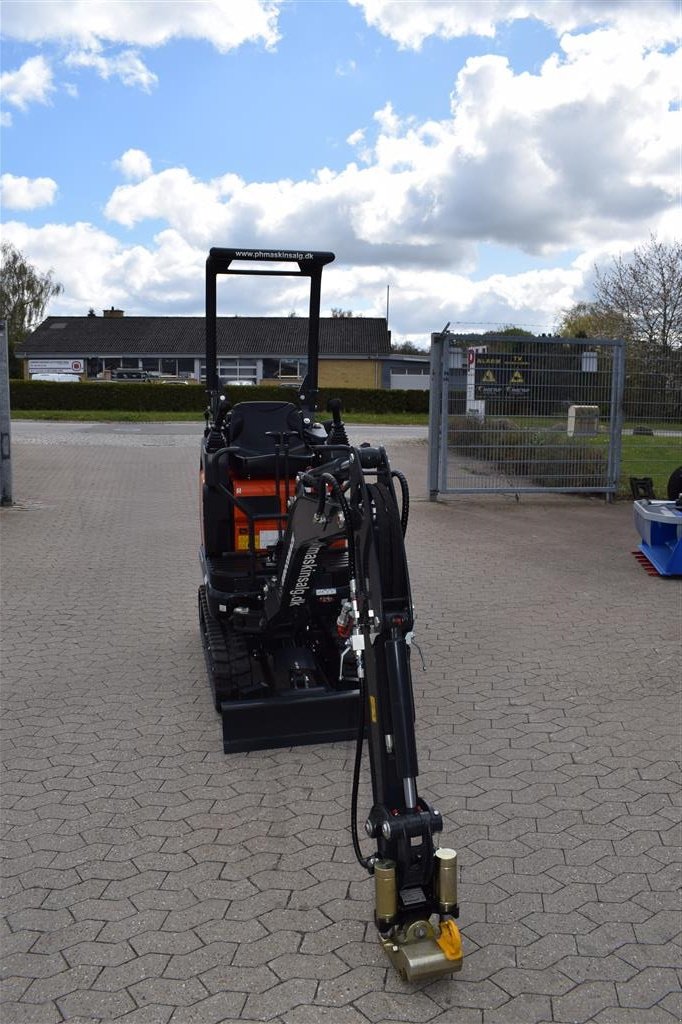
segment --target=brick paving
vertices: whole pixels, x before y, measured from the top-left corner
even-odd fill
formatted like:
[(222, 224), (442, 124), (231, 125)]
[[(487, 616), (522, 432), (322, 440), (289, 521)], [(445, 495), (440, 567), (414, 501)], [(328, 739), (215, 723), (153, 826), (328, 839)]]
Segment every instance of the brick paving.
[[(569, 497), (464, 497), (434, 504), (424, 500), (426, 447), (416, 442), (392, 445), (393, 464), (407, 473), (414, 491), (408, 542), (421, 652), (413, 661), (422, 790), (444, 813), (446, 842), (460, 850), (464, 969), (455, 978), (408, 986), (390, 968), (374, 937), (371, 885), (354, 861), (348, 826), (353, 749), (347, 744), (224, 756), (201, 656), (196, 617), (198, 436), (96, 429), (23, 429), (12, 454), (17, 507), (2, 512), (3, 684), (3, 917), (1, 925), (3, 1024), (114, 1021), (130, 1024), (203, 1024), (260, 1021), (282, 1024), (473, 1024), (571, 1022), (646, 1024), (679, 1020), (682, 917), (679, 896), (680, 582), (651, 578), (636, 564), (630, 506)], [(363, 780), (360, 807), (368, 807), (369, 780)]]

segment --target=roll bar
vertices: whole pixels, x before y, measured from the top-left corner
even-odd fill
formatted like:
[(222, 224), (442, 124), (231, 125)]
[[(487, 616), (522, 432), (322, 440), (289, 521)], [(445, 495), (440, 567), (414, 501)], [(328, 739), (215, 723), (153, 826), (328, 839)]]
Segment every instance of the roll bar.
[[(289, 276), (310, 278), (310, 295), (308, 325), (308, 370), (299, 395), (302, 406), (312, 413), (315, 409), (318, 386), (319, 334), (321, 284), (322, 268), (335, 259), (335, 253), (314, 251), (211, 248), (206, 261), (206, 379), (208, 392), (213, 394), (219, 391), (220, 383), (217, 372), (217, 335), (216, 282), (218, 274), (228, 274), (258, 276)], [(295, 263), (299, 269), (256, 269), (232, 266), (233, 261), (259, 263), (264, 262)]]

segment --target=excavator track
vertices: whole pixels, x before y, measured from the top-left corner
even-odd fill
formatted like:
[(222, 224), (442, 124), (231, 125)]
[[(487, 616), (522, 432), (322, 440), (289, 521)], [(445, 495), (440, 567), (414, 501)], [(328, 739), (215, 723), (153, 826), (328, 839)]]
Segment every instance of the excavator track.
[(198, 592), (199, 616), (203, 649), (215, 707), (220, 712), (222, 702), (244, 696), (253, 690), (253, 680), (248, 647), (244, 636), (234, 631), (227, 625), (214, 618), (210, 613), (205, 586), (201, 585)]
[(355, 689), (336, 691), (325, 686), (305, 690), (274, 693), (265, 683), (254, 678), (253, 665), (247, 637), (210, 615), (205, 586), (200, 586), (198, 596), (200, 628), (206, 664), (216, 710), (220, 712), (223, 726), (223, 748), (226, 753), (321, 742), (350, 740), (356, 736), (359, 711), (359, 691)]

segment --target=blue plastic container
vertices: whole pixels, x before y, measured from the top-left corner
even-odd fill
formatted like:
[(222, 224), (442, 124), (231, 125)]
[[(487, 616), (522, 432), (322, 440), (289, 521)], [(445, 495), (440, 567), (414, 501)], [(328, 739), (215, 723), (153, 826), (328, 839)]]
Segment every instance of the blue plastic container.
[(641, 499), (634, 502), (633, 510), (635, 525), (641, 537), (640, 550), (660, 574), (664, 576), (682, 575), (682, 508), (675, 508), (675, 501), (663, 501), (647, 499)]

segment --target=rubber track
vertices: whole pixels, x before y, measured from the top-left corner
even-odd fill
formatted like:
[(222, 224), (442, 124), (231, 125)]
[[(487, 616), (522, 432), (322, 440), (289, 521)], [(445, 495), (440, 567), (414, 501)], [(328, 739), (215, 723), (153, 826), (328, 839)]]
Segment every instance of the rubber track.
[(216, 709), (220, 710), (222, 701), (240, 698), (240, 691), (250, 688), (252, 684), (251, 663), (245, 638), (216, 620), (210, 613), (206, 596), (206, 588), (202, 585), (199, 589), (199, 613), (202, 642), (209, 679)]

